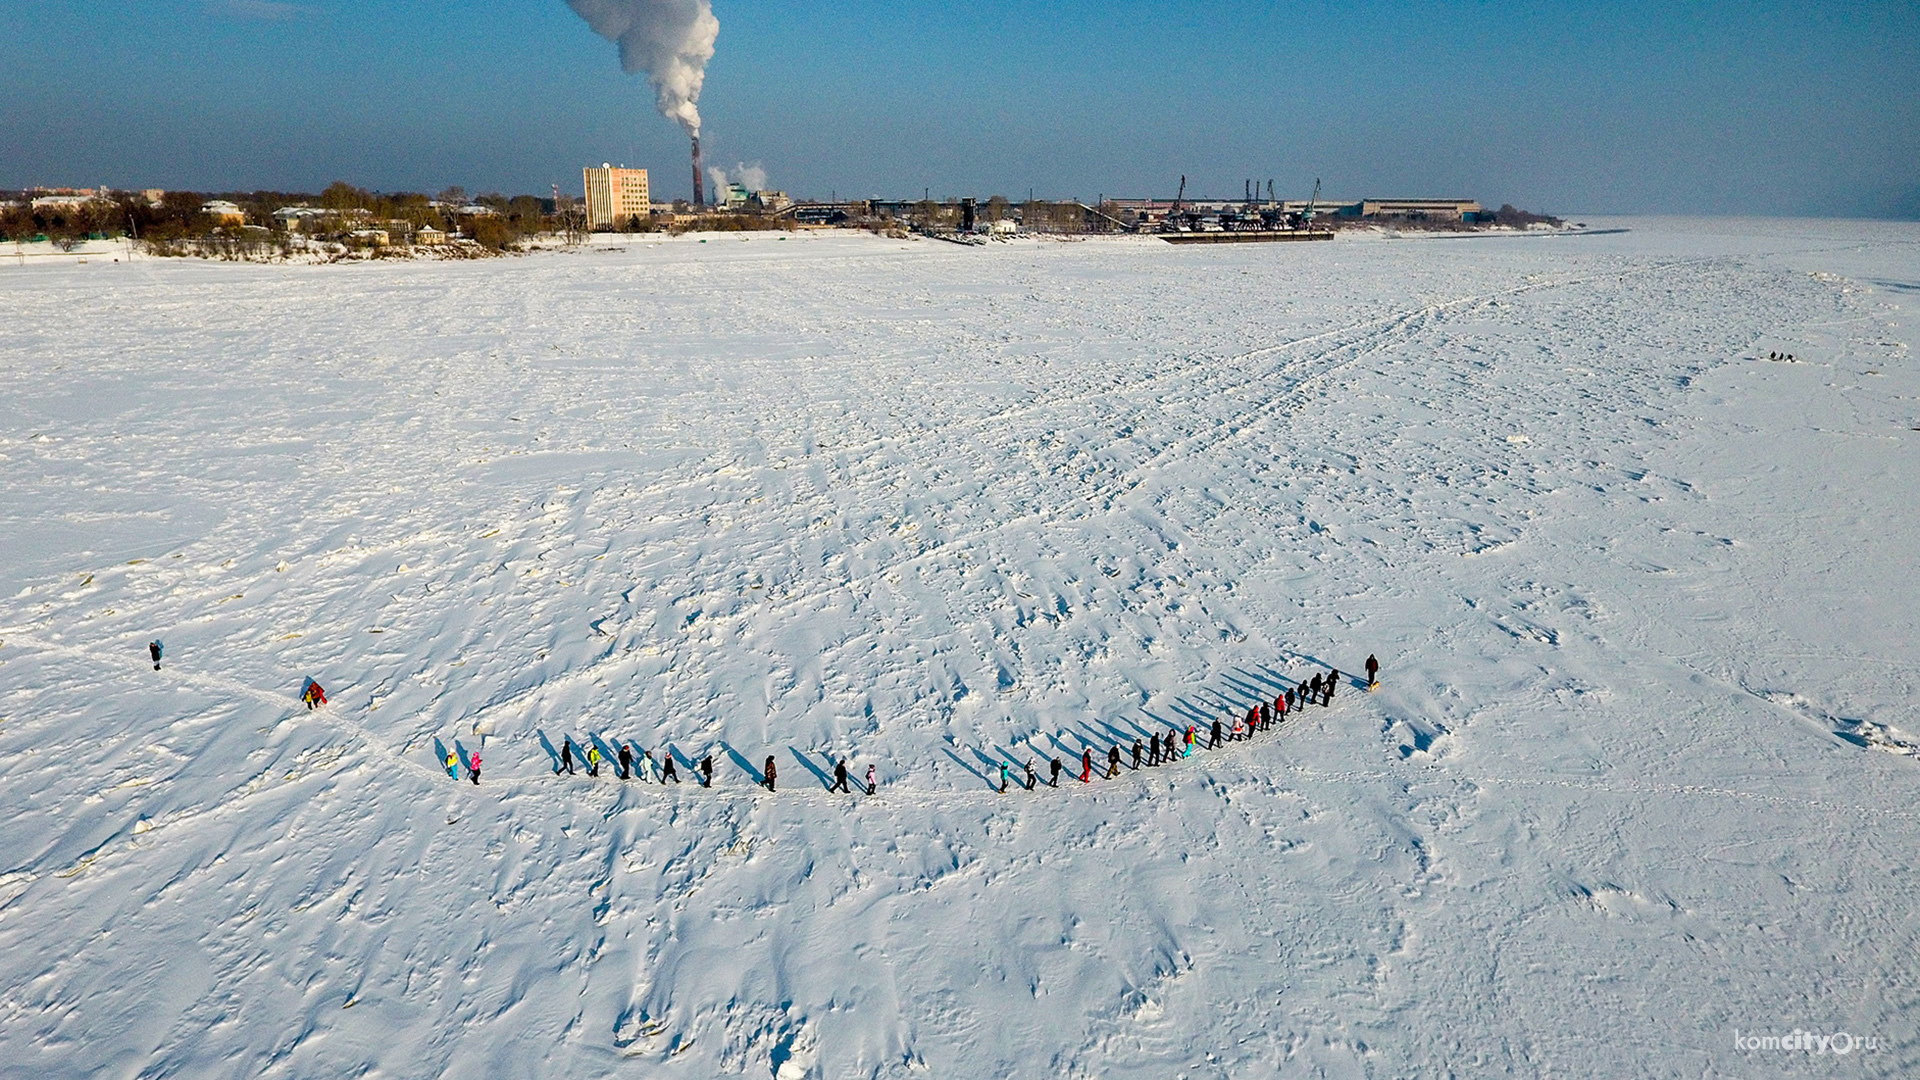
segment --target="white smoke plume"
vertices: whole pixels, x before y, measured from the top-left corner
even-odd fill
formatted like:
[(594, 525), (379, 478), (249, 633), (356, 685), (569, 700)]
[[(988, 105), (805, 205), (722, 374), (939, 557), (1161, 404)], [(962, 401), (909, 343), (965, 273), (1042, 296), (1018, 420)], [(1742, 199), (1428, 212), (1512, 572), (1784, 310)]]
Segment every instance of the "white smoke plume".
[(766, 170), (757, 163), (752, 165), (738, 163), (732, 174), (733, 179), (751, 191), (760, 191), (768, 189), (768, 176)]
[(681, 124), (688, 134), (698, 136), (702, 124), (697, 106), (704, 79), (704, 68), (714, 54), (719, 25), (708, 0), (567, 0), (568, 4), (599, 35), (617, 43), (623, 68), (629, 75), (645, 71), (656, 92), (657, 107), (661, 114)]
[(748, 190), (756, 192), (768, 189), (768, 175), (765, 169), (758, 163), (753, 164), (737, 163), (735, 168), (731, 171), (716, 167), (708, 167), (707, 172), (717, 197), (724, 197), (729, 180), (739, 183)]

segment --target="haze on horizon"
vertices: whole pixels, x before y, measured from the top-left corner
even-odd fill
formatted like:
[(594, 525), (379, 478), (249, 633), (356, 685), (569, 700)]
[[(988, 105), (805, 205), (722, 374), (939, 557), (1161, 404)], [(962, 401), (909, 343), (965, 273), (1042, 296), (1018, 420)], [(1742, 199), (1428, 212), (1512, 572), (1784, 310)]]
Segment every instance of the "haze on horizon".
[[(1274, 179), (1282, 194), (1303, 197), (1317, 175), (1331, 196), (1464, 196), (1562, 214), (1622, 212), (1920, 217), (1920, 8), (1910, 3), (1533, 5), (1233, 2), (1171, 7), (1136, 2), (951, 5), (858, 1), (811, 9), (718, 0), (721, 29), (700, 102), (708, 162), (761, 164), (773, 185), (800, 197), (943, 194), (1074, 197), (1170, 195), (1182, 173), (1193, 195), (1238, 195), (1244, 178)], [(578, 191), (580, 165), (608, 160), (652, 168), (657, 197), (686, 196), (690, 187), (685, 134), (654, 111), (653, 92), (562, 0), (421, 5), (388, 0), (102, 0), (88, 5), (22, 0), (0, 47), (0, 187), (96, 185), (232, 190), (317, 190), (336, 178), (379, 190)]]

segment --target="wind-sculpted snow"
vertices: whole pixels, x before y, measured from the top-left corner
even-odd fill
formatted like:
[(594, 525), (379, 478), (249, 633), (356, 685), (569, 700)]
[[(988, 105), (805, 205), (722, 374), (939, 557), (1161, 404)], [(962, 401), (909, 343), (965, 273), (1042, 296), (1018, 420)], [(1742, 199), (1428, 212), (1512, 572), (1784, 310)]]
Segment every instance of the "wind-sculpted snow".
[[(1652, 221), (1617, 235), (1180, 248), (1133, 240), (956, 247), (848, 236), (653, 241), (481, 263), (289, 267), (51, 259), (0, 266), (0, 807), (0, 1076), (1254, 1077), (1911, 1075), (1920, 1065), (1913, 851), (1920, 836), (1919, 595), (1920, 384), (1910, 352), (1920, 230), (1879, 224)], [(1226, 716), (1332, 666), (1349, 676), (1329, 706), (1181, 761), (1080, 784), (1079, 755)], [(562, 738), (611, 756), (620, 740), (676, 756), (680, 786), (554, 774)], [(1847, 1054), (1752, 1044), (1797, 1031), (1858, 1037)], [(880, 774), (878, 795), (827, 793), (838, 758)], [(447, 752), (483, 755), (482, 784), (446, 775)], [(1386, 665), (1377, 694), (1350, 681), (1370, 651)], [(296, 698), (311, 677), (332, 701), (311, 713)], [(715, 789), (690, 781), (710, 753)], [(779, 791), (755, 786), (772, 754)]]

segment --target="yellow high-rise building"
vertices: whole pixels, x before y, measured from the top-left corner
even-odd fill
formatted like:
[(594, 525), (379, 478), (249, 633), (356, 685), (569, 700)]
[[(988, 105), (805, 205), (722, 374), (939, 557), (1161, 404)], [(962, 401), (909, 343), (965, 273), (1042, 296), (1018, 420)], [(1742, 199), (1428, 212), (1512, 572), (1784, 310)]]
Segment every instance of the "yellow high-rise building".
[(648, 170), (623, 168), (604, 163), (599, 168), (587, 167), (583, 170), (588, 229), (616, 228), (633, 216), (646, 217), (650, 212)]

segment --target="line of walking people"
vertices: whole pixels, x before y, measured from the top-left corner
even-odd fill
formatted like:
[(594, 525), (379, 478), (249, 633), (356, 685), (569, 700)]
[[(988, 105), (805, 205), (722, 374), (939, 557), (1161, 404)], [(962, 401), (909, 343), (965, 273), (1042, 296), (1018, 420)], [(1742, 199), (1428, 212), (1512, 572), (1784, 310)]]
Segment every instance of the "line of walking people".
[[(1340, 670), (1332, 668), (1279, 693), (1271, 702), (1261, 701), (1212, 722), (1208, 730), (1197, 724), (1170, 728), (1164, 736), (1154, 731), (1144, 745), (1136, 736), (1130, 748), (1132, 770), (1169, 764), (1187, 757), (1204, 744), (1207, 749), (1217, 749), (1222, 742), (1241, 741), (1268, 730), (1310, 706), (1330, 707), (1341, 679)], [(664, 764), (656, 759), (652, 751), (624, 741), (615, 740), (617, 777), (663, 784), (680, 782), (677, 757), (671, 750), (663, 749)], [(1123, 747), (1116, 743), (1107, 749), (1104, 771), (1097, 773), (1093, 745), (1083, 746), (1078, 779), (1083, 783), (1118, 777), (1123, 764)], [(481, 760), (476, 750), (464, 764), (455, 751), (447, 751), (445, 763), (449, 776), (458, 779), (460, 766), (467, 763), (472, 783), (479, 785)], [(572, 737), (563, 735), (553, 774), (575, 774), (574, 747)], [(603, 758), (597, 737), (587, 741), (581, 757), (588, 775), (597, 778)], [(833, 782), (827, 790), (851, 794), (848, 758), (835, 760)], [(712, 787), (715, 769), (710, 752), (689, 770), (702, 787)], [(777, 761), (771, 753), (765, 760), (762, 777), (756, 783), (771, 792), (777, 785)], [(1005, 793), (1013, 782), (1013, 762), (1003, 759), (999, 764), (998, 791)], [(1047, 784), (1057, 789), (1066, 767), (1057, 755), (1049, 760)], [(1023, 787), (1032, 791), (1040, 784), (1030, 758), (1021, 765)], [(1379, 663), (1373, 654), (1365, 662), (1368, 690), (1378, 689)], [(877, 789), (877, 769), (869, 763), (865, 778), (865, 794), (874, 795)]]
[[(621, 780), (632, 779), (656, 783), (680, 783), (676, 756), (671, 751), (662, 750), (663, 763), (656, 759), (652, 750), (638, 747), (634, 744), (616, 740), (616, 774)], [(574, 751), (572, 738), (564, 735), (553, 771), (555, 775), (575, 773)], [(589, 739), (585, 745), (581, 760), (589, 776), (598, 777), (602, 759), (597, 739)], [(688, 770), (703, 787), (711, 787), (714, 773), (713, 757), (709, 754)]]
[[(640, 748), (636, 755), (636, 744), (615, 740), (617, 776), (623, 780), (631, 778), (661, 784), (680, 782), (676, 756), (669, 748), (662, 751), (663, 763), (657, 761), (651, 750)], [(575, 774), (572, 738), (563, 735), (554, 774)], [(702, 787), (712, 787), (715, 770), (710, 752), (688, 770)], [(589, 739), (581, 757), (589, 776), (597, 778), (602, 760), (597, 739)], [(851, 794), (847, 758), (835, 760), (835, 780), (827, 789)], [(774, 755), (768, 755), (765, 761), (762, 778), (756, 782), (771, 792), (777, 789), (777, 765)], [(865, 791), (870, 796), (877, 791), (877, 768), (870, 763), (866, 770)]]
[[(1158, 766), (1185, 759), (1204, 742), (1208, 749), (1218, 748), (1223, 741), (1242, 741), (1283, 722), (1309, 706), (1331, 707), (1342, 674), (1334, 667), (1324, 675), (1317, 674), (1278, 694), (1271, 703), (1262, 700), (1248, 707), (1243, 715), (1236, 710), (1226, 718), (1213, 720), (1209, 731), (1190, 723), (1183, 730), (1171, 726), (1164, 736), (1153, 732), (1145, 745), (1136, 737), (1131, 746), (1131, 770)], [(1083, 746), (1078, 780), (1083, 783), (1119, 777), (1123, 761), (1123, 747), (1115, 743), (1107, 749), (1104, 772), (1097, 772), (1093, 745)], [(1012, 782), (1013, 763), (1004, 759), (1000, 762), (998, 791), (1005, 793)], [(1057, 789), (1064, 768), (1060, 757), (1053, 757), (1048, 763), (1048, 785)], [(1368, 690), (1378, 688), (1378, 658), (1370, 654), (1366, 661)], [(1023, 787), (1033, 791), (1039, 782), (1030, 759), (1022, 763)]]

